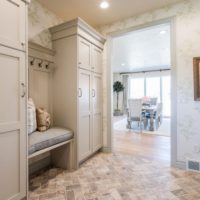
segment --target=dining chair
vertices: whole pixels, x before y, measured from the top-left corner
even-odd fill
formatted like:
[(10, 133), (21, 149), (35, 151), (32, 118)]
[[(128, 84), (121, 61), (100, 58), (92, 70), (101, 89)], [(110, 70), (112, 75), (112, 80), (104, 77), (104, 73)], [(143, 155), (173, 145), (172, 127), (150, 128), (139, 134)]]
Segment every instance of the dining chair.
[[(156, 112), (153, 114), (154, 126), (156, 125), (156, 128), (157, 130), (162, 123), (162, 103), (158, 103), (157, 106)], [(152, 119), (151, 118), (151, 117), (150, 113), (146, 113), (145, 116), (145, 117), (147, 121), (148, 124), (148, 120)]]
[(138, 122), (138, 126), (140, 126), (140, 131), (142, 132), (143, 127), (144, 123), (144, 117), (142, 113), (142, 99), (129, 99), (128, 102), (127, 123), (127, 128), (130, 129), (132, 128), (132, 122)]
[(150, 105), (157, 105), (158, 98), (156, 97), (151, 97), (150, 100)]

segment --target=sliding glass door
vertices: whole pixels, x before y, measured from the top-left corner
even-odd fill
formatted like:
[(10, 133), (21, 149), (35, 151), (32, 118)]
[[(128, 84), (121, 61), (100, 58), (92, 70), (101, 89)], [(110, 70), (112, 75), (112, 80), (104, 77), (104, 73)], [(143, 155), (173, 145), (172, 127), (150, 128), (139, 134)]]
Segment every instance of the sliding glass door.
[(158, 99), (158, 102), (160, 102), (161, 93), (160, 84), (160, 77), (149, 77), (147, 78), (146, 79), (146, 96), (150, 97), (154, 97)]
[(156, 97), (158, 100), (158, 102), (162, 103), (162, 113), (164, 117), (170, 117), (171, 115), (171, 79), (169, 73), (168, 74), (164, 73), (159, 73), (161, 74), (155, 73), (157, 74), (151, 74), (145, 75), (145, 73), (143, 77), (130, 77), (129, 82), (129, 98), (137, 99), (139, 98), (143, 98), (144, 96), (151, 97)]
[(143, 98), (145, 94), (144, 85), (144, 78), (131, 78), (129, 82), (130, 84), (129, 93), (129, 97), (133, 99), (136, 99)]

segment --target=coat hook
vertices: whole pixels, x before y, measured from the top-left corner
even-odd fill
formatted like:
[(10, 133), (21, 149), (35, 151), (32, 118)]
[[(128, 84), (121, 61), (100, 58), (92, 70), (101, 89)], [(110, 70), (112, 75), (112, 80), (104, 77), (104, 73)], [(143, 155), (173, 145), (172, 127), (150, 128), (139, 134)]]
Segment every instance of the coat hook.
[(41, 69), (43, 61), (42, 59), (40, 63), (38, 63), (38, 65)]
[(34, 64), (35, 58), (34, 58), (30, 61), (30, 65), (33, 66)]
[(49, 63), (48, 64), (47, 63), (45, 67), (47, 68), (45, 69), (49, 69), (49, 67), (50, 63)]

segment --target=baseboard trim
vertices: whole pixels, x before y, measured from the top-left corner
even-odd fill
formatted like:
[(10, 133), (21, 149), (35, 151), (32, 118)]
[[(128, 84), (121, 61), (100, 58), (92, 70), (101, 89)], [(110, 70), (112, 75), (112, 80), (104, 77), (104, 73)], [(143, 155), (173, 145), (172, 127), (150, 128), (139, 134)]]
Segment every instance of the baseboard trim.
[(172, 163), (172, 167), (178, 168), (179, 169), (186, 170), (186, 163), (182, 161), (176, 161), (173, 165)]
[(106, 153), (112, 153), (112, 149), (113, 148), (109, 147), (104, 146), (103, 148), (102, 146), (101, 152)]

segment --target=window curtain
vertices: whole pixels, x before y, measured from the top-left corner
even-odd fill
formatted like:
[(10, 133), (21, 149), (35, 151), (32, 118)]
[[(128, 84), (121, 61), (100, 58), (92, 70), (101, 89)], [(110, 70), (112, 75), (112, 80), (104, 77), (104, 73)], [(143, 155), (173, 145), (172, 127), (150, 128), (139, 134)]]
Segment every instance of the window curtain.
[(129, 92), (128, 79), (128, 75), (123, 75), (123, 83), (124, 87), (123, 96), (123, 113), (126, 113), (126, 110), (128, 106), (128, 98)]

